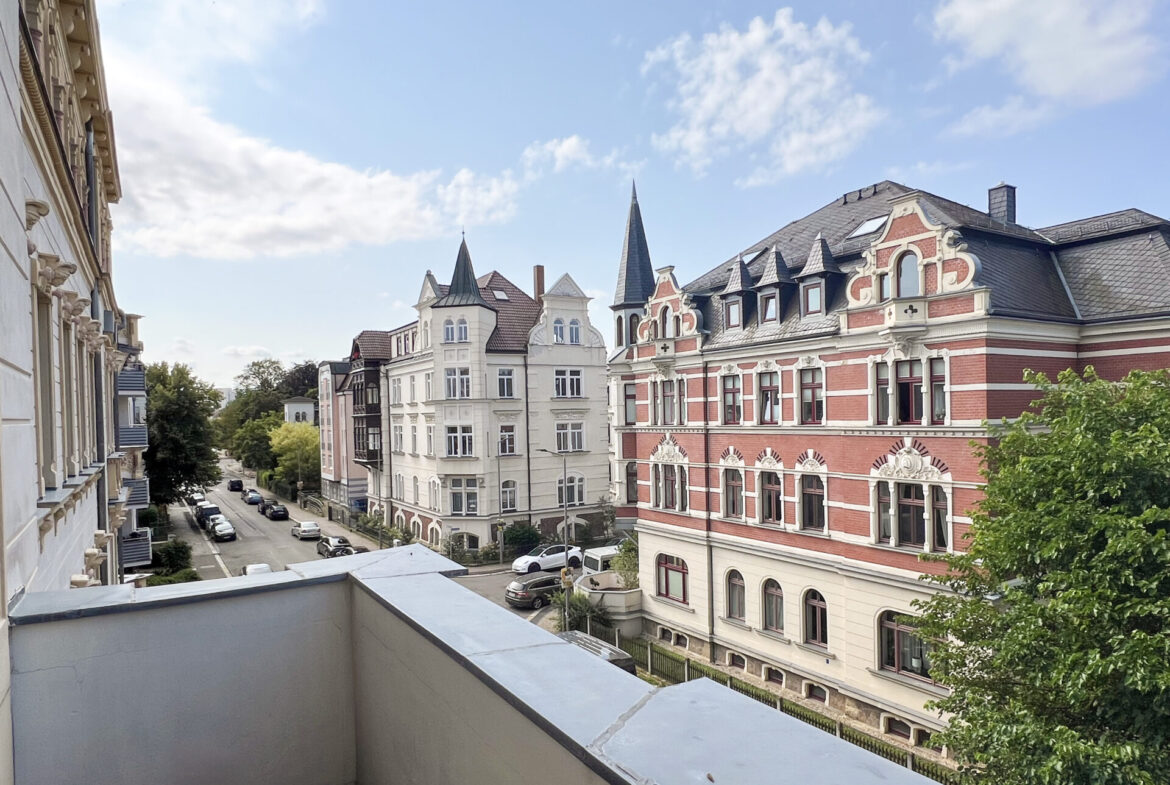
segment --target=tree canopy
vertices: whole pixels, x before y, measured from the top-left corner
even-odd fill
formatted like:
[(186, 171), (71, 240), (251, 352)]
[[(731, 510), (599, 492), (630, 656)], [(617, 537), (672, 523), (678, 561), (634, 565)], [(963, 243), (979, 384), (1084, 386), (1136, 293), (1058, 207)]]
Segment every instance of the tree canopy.
[(284, 398), (303, 396), (318, 398), (318, 364), (314, 361), (306, 361), (289, 368), (278, 386), (278, 390)]
[(276, 460), (276, 473), (278, 478), (286, 482), (293, 483), (303, 481), (307, 487), (320, 487), (320, 460), (319, 429), (308, 422), (292, 423), (285, 422), (270, 433), (272, 453)]
[(211, 416), (218, 406), (221, 396), (210, 384), (194, 377), (189, 367), (179, 363), (171, 367), (164, 362), (152, 364), (146, 367), (148, 446), (144, 456), (145, 468), (150, 478), (151, 501), (156, 504), (169, 504), (178, 500), (186, 488), (212, 485), (220, 480), (220, 472), (217, 457), (212, 446), (213, 433)]
[(944, 557), (950, 572), (930, 579), (949, 589), (919, 604), (918, 631), (930, 641), (931, 674), (951, 692), (933, 705), (951, 715), (949, 728), (935, 737), (972, 768), (976, 781), (1006, 785), (1156, 785), (1170, 780), (1170, 373), (1133, 372), (1120, 384), (1100, 380), (1090, 367), (1082, 377), (1068, 370), (1054, 383), (1039, 373), (1025, 376), (1044, 393), (1033, 412), (997, 429), (989, 446), (978, 448), (984, 467), (987, 495), (974, 513), (968, 552)]
[(271, 444), (271, 433), (281, 425), (282, 421), (280, 414), (276, 412), (270, 412), (258, 418), (245, 422), (236, 430), (231, 443), (231, 452), (245, 467), (259, 471), (275, 468), (276, 463)]

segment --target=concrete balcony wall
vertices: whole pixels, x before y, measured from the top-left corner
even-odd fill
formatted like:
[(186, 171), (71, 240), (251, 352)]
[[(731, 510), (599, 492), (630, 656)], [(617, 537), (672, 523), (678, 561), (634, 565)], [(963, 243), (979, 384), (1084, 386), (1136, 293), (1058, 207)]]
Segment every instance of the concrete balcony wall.
[(623, 636), (636, 637), (641, 634), (643, 624), (642, 611), (642, 592), (641, 588), (625, 589), (618, 574), (612, 571), (606, 571), (601, 573), (580, 576), (575, 582), (575, 591), (585, 595), (591, 604), (601, 606), (607, 611), (612, 624)]

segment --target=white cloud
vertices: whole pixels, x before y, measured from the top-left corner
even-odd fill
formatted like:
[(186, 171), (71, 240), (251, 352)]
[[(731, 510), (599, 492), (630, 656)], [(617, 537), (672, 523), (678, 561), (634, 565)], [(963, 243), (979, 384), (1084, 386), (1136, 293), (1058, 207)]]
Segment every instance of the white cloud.
[[(408, 172), (356, 168), (323, 159), (255, 135), (215, 117), (209, 108), (220, 65), (246, 63), (262, 68), (265, 54), (278, 45), (284, 45), (323, 15), (321, 0), (236, 0), (228, 3), (176, 0), (160, 3), (129, 0), (103, 5), (105, 61), (115, 117), (124, 200), (116, 208), (117, 247), (162, 256), (190, 255), (205, 258), (277, 257), (444, 236), (459, 227), (503, 223), (515, 215), (520, 183), (509, 170), (490, 175), (463, 168), (446, 177), (438, 169)], [(588, 141), (571, 136), (585, 150)]]
[(267, 358), (272, 357), (272, 352), (268, 348), (258, 345), (248, 345), (234, 346), (223, 346), (222, 354), (233, 357), (248, 358)]
[(944, 61), (952, 73), (991, 60), (1031, 98), (1012, 96), (1000, 106), (980, 106), (970, 112), (953, 126), (954, 133), (981, 133), (980, 127), (1004, 135), (1032, 128), (1055, 114), (1058, 108), (1095, 105), (1133, 95), (1157, 78), (1165, 69), (1165, 59), (1158, 39), (1148, 31), (1155, 6), (1151, 0), (1111, 0), (1105, 3), (1083, 0), (945, 0), (935, 9), (934, 28), (937, 39), (958, 48), (959, 54)]
[(758, 16), (742, 32), (726, 24), (696, 42), (686, 33), (646, 53), (642, 67), (643, 75), (667, 70), (675, 93), (667, 104), (681, 119), (665, 133), (652, 136), (654, 145), (701, 176), (715, 160), (744, 149), (764, 162), (737, 184), (745, 187), (770, 183), (800, 171), (820, 169), (848, 155), (884, 115), (870, 97), (854, 90), (849, 73), (869, 58), (846, 24), (835, 26), (823, 18), (811, 26), (795, 21), (791, 8), (779, 9), (770, 22)]
[(578, 135), (530, 143), (521, 154), (521, 161), (526, 179), (531, 180), (544, 176), (550, 169), (555, 174), (576, 169), (601, 170), (617, 170), (625, 177), (633, 177), (640, 169), (643, 162), (630, 162), (623, 160), (617, 150), (612, 150), (606, 155), (595, 155), (590, 148), (590, 141)]
[(193, 355), (196, 351), (196, 345), (190, 340), (184, 337), (176, 337), (172, 342), (169, 353), (173, 355)]

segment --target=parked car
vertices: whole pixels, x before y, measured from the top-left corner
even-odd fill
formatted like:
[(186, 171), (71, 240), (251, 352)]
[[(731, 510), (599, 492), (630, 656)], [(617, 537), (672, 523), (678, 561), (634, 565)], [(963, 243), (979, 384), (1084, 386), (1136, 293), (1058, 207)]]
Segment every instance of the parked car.
[(342, 546), (334, 549), (327, 554), (328, 559), (329, 558), (352, 555), (358, 553), (365, 553), (370, 551), (366, 546), (350, 546)]
[(543, 574), (527, 575), (520, 577), (508, 584), (505, 591), (505, 600), (510, 605), (518, 607), (527, 607), (538, 609), (550, 603), (551, 595), (561, 588), (560, 575)]
[(272, 506), (280, 503), (274, 498), (262, 498), (261, 502), (258, 505), (258, 511), (262, 514), (267, 514), (267, 510)]
[(212, 539), (218, 542), (237, 539), (237, 535), (233, 525), (228, 520), (222, 516), (216, 516), (209, 524), (208, 528), (211, 535)]
[(228, 492), (238, 492), (243, 490), (243, 481), (240, 479), (228, 479)]
[(272, 503), (263, 509), (263, 513), (271, 520), (287, 520), (289, 517), (288, 509), (283, 505), (278, 503)]
[(204, 494), (200, 492), (193, 492), (186, 497), (187, 505), (193, 508), (199, 503), (206, 500)]
[(273, 572), (271, 566), (266, 563), (248, 564), (242, 568), (240, 574), (242, 575), (265, 574)]
[(331, 556), (333, 550), (350, 546), (350, 542), (344, 537), (336, 536), (322, 536), (317, 545), (317, 553), (327, 557)]
[[(566, 563), (566, 552), (564, 544), (553, 544), (551, 545), (540, 545), (536, 547), (527, 554), (516, 559), (511, 566), (514, 573), (528, 573), (564, 567)], [(570, 546), (568, 550), (568, 565), (575, 568), (580, 566), (582, 562), (582, 550), (576, 546)]]
[(262, 500), (261, 494), (255, 490), (249, 490), (243, 497), (247, 504), (254, 505), (258, 505)]
[(609, 570), (612, 559), (620, 552), (620, 546), (614, 545), (589, 549), (584, 552), (583, 561), (583, 574), (592, 574), (602, 572)]
[(300, 539), (316, 539), (321, 537), (321, 530), (317, 523), (310, 521), (296, 523), (291, 529), (291, 535)]
[(207, 528), (209, 519), (213, 516), (222, 514), (220, 508), (216, 505), (206, 501), (199, 503), (196, 507), (195, 514), (196, 520), (202, 528)]

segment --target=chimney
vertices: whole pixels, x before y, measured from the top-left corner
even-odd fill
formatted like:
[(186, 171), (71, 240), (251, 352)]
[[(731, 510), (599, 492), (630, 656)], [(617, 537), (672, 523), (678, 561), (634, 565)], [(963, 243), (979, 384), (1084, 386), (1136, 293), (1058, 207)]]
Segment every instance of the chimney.
[(1001, 181), (998, 185), (990, 189), (988, 195), (988, 212), (991, 218), (1010, 224), (1016, 224), (1016, 188)]
[(545, 271), (543, 265), (533, 265), (534, 298), (538, 304), (542, 304), (545, 291)]

